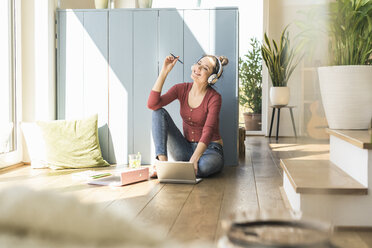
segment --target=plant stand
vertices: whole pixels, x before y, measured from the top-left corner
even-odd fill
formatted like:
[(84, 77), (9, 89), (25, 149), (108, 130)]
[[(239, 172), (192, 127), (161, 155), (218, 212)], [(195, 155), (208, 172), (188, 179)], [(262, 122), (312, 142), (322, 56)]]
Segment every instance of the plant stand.
[(296, 107), (295, 106), (281, 105), (274, 105), (269, 107), (273, 108), (272, 116), (271, 121), (269, 135), (269, 139), (271, 136), (272, 128), (275, 115), (275, 110), (278, 109), (277, 122), (276, 136), (276, 140), (278, 140), (279, 129), (280, 113), (281, 108), (287, 108), (289, 109), (292, 122), (292, 124), (294, 132), (296, 138), (297, 136), (294, 119), (293, 117), (293, 113), (292, 109)]

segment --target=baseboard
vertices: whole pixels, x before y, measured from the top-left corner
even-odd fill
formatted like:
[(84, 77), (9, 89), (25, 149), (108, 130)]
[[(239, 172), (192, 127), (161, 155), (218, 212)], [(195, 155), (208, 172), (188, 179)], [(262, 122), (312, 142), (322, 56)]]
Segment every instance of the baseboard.
[(24, 162), (22, 162), (12, 165), (7, 166), (3, 168), (0, 168), (0, 174), (2, 174), (15, 169), (26, 165)]
[(370, 232), (372, 231), (372, 227), (368, 226), (335, 226), (334, 229), (336, 231), (348, 231), (365, 232)]

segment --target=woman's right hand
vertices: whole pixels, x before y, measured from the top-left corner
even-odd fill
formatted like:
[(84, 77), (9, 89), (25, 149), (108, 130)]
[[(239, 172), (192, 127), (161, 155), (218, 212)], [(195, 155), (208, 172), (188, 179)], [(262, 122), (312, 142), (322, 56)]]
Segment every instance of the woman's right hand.
[(163, 64), (163, 66), (159, 75), (152, 89), (153, 91), (160, 92), (162, 91), (162, 88), (168, 74), (173, 68), (177, 61), (179, 57), (174, 58), (173, 56), (167, 56), (164, 61)]
[(167, 56), (164, 61), (163, 64), (162, 70), (166, 73), (168, 74), (173, 68), (177, 61), (179, 57), (178, 55), (175, 59), (173, 56)]

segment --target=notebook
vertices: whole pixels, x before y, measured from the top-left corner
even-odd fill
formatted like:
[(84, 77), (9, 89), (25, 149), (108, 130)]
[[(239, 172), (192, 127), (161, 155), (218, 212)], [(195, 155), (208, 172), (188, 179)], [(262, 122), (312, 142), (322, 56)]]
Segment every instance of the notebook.
[(88, 182), (88, 184), (96, 185), (117, 186), (122, 186), (142, 181), (147, 180), (148, 180), (149, 176), (149, 167), (144, 167), (146, 168), (130, 169), (124, 170), (117, 173), (111, 176), (104, 177), (99, 179), (95, 179)]
[(175, 161), (158, 161), (158, 159), (155, 163), (158, 178), (161, 183), (181, 183), (194, 184), (198, 183), (203, 179), (199, 178), (196, 178), (194, 167), (193, 163), (189, 162)]

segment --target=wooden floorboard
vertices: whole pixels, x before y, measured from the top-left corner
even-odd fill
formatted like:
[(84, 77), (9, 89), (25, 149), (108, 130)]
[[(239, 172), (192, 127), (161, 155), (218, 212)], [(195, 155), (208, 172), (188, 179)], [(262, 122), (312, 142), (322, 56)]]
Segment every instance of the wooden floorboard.
[(358, 235), (363, 241), (367, 246), (368, 247), (372, 247), (372, 232), (370, 231), (366, 232), (368, 231), (361, 231), (357, 233), (359, 234)]
[(195, 185), (166, 184), (162, 189), (156, 196), (153, 200), (148, 203), (135, 219), (135, 221), (139, 221), (142, 225), (148, 228), (152, 228), (155, 224), (157, 227), (157, 232), (162, 238), (166, 238), (173, 226), (191, 193)]
[(217, 229), (220, 212), (225, 186), (222, 174), (216, 176), (203, 181), (196, 186), (190, 194), (178, 217), (169, 233), (169, 237), (184, 241), (191, 241), (200, 240), (213, 241), (215, 238), (215, 234)]
[[(216, 243), (225, 232), (221, 224), (242, 213), (248, 214), (273, 210), (288, 212), (279, 190), (282, 185), (282, 173), (279, 162), (282, 158), (305, 159), (322, 158), (327, 160), (329, 145), (323, 142), (318, 143), (300, 139), (282, 138), (277, 142), (273, 139), (261, 137), (246, 137), (246, 157), (240, 160), (239, 165), (226, 167), (222, 173), (207, 179), (196, 185), (161, 184), (156, 180), (151, 180), (122, 187), (104, 187), (89, 185), (73, 178), (73, 174), (82, 170), (53, 171), (46, 169), (32, 169), (28, 166), (22, 166), (13, 170), (8, 170), (0, 175), (0, 189), (14, 185), (30, 187), (37, 190), (49, 189), (55, 192), (76, 197), (84, 204), (97, 204), (102, 211), (112, 211), (157, 232), (160, 237), (174, 238), (183, 241), (205, 240)], [(372, 232), (362, 231), (337, 231), (333, 238), (333, 243), (341, 248), (372, 247)], [(112, 171), (115, 167), (95, 169), (95, 170)]]
[(240, 166), (236, 167), (225, 168), (224, 173), (224, 181), (225, 187), (222, 200), (218, 224), (215, 237), (215, 243), (222, 236), (225, 230), (223, 228), (222, 223), (228, 223), (233, 217), (235, 215), (242, 212), (256, 211), (259, 209), (254, 177), (252, 165), (250, 155), (246, 153), (246, 157), (240, 161)]
[(165, 184), (161, 184), (156, 180), (152, 180), (145, 182), (132, 185), (132, 187), (128, 188), (121, 197), (112, 202), (107, 208), (108, 210), (113, 211), (119, 213), (125, 213), (126, 217), (131, 220), (134, 220), (143, 210), (157, 195), (161, 191)]
[(365, 243), (358, 233), (354, 232), (340, 231), (342, 232), (335, 232), (332, 238), (332, 243), (335, 247), (346, 248), (365, 248), (372, 247)]
[(260, 209), (265, 210), (274, 209), (286, 211), (286, 209), (283, 200), (282, 200), (279, 187), (282, 186), (282, 177), (280, 172), (278, 168), (272, 158), (271, 153), (266, 140), (259, 137), (255, 137), (247, 144), (247, 148), (251, 151), (251, 157), (254, 175), (256, 186), (257, 196), (259, 204)]

